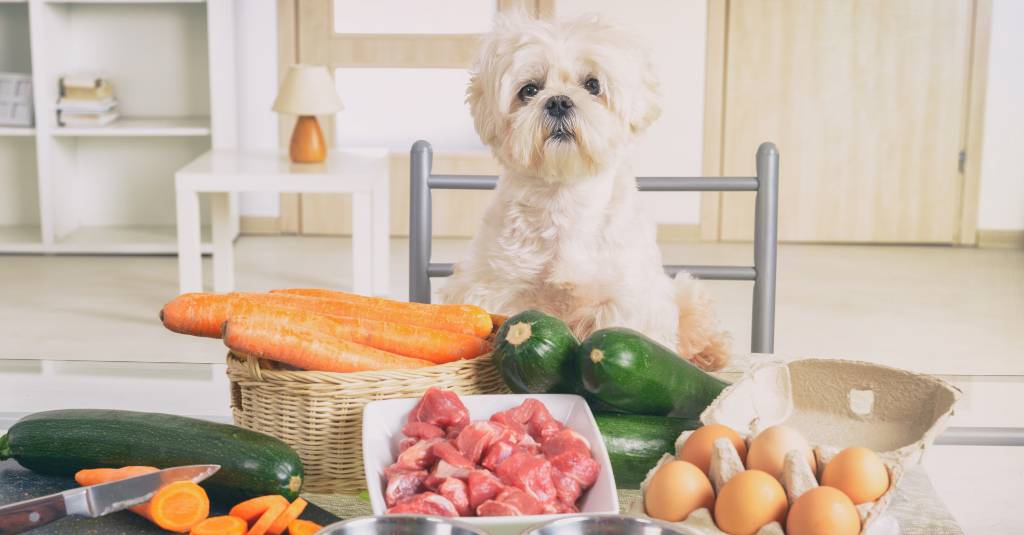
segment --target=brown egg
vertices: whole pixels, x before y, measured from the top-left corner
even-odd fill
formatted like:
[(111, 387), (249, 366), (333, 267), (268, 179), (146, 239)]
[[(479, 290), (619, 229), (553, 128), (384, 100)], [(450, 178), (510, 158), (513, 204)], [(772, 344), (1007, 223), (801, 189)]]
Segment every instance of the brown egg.
[(802, 435), (794, 429), (783, 425), (766, 428), (752, 440), (747, 457), (746, 468), (760, 470), (768, 473), (777, 479), (781, 479), (786, 454), (790, 451), (797, 450), (804, 454), (813, 473), (816, 469), (814, 453)]
[(745, 463), (747, 452), (746, 446), (739, 434), (727, 426), (719, 424), (711, 424), (699, 428), (692, 433), (678, 451), (677, 455), (681, 460), (689, 462), (701, 469), (705, 474), (709, 474), (710, 461), (714, 442), (720, 438), (727, 438), (732, 442), (738, 453), (741, 461)]
[(714, 492), (710, 482), (703, 472), (691, 463), (680, 461), (671, 461), (661, 466), (653, 476), (647, 487), (644, 499), (646, 513), (652, 517), (672, 522), (684, 520), (695, 510), (702, 508), (712, 509), (714, 502)]
[(787, 516), (786, 533), (790, 535), (857, 535), (861, 527), (859, 516), (856, 508), (850, 499), (842, 492), (834, 488), (826, 486), (821, 486), (810, 490), (801, 495), (793, 504)]
[(788, 504), (784, 489), (776, 479), (763, 471), (755, 470), (747, 470), (736, 475), (723, 486), (715, 502), (714, 518), (719, 529), (731, 535), (753, 535), (764, 525), (776, 520), (784, 526)]
[(877, 499), (888, 490), (890, 484), (888, 471), (882, 461), (874, 451), (863, 447), (851, 447), (843, 450), (838, 454), (825, 466), (822, 476), (822, 484), (838, 489), (846, 494), (855, 505), (873, 501)]

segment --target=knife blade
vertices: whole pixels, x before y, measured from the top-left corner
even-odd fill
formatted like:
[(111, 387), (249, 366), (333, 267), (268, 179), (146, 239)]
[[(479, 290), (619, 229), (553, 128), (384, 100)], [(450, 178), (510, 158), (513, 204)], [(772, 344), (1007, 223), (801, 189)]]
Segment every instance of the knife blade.
[(23, 532), (67, 516), (78, 516), (94, 518), (118, 511), (148, 501), (158, 489), (170, 483), (189, 480), (198, 483), (218, 471), (220, 465), (193, 465), (170, 468), (117, 481), (73, 489), (0, 507), (0, 535), (10, 535)]

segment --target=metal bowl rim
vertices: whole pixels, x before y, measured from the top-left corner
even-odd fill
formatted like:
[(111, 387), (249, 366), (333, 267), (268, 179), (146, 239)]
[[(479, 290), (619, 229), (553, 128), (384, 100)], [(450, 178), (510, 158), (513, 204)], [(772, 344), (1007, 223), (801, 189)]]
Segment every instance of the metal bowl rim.
[[(471, 525), (463, 522), (446, 517), (427, 515), (411, 515), (371, 515), (358, 517), (340, 521), (324, 526), (318, 533), (322, 533), (326, 534), (331, 533), (334, 529), (341, 528), (361, 523), (374, 524), (390, 519), (406, 519), (429, 525), (441, 526), (446, 525), (466, 530), (470, 532), (484, 535), (486, 532)], [(328, 531), (329, 527), (332, 531)]]
[(642, 525), (655, 526), (667, 530), (671, 533), (682, 533), (679, 529), (666, 522), (651, 518), (646, 517), (606, 513), (608, 514), (580, 514), (562, 518), (535, 525), (522, 532), (522, 535), (535, 535), (539, 530), (550, 527), (555, 528), (581, 523), (587, 520), (594, 519), (611, 518), (637, 525)]

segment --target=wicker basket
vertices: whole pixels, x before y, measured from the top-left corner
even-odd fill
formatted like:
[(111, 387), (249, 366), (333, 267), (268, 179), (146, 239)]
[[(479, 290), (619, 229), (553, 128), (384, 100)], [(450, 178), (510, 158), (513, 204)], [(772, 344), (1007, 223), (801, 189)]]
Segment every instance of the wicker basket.
[(508, 391), (492, 363), (490, 355), (414, 370), (348, 373), (273, 370), (261, 365), (258, 358), (228, 354), (227, 371), (231, 384), (231, 406), (236, 425), (278, 437), (293, 447), (302, 459), (306, 478), (303, 491), (318, 493), (355, 493), (365, 488), (362, 454), (362, 415), (365, 404), (374, 400), (416, 397), (432, 386), (449, 389), (461, 395), (503, 393)]

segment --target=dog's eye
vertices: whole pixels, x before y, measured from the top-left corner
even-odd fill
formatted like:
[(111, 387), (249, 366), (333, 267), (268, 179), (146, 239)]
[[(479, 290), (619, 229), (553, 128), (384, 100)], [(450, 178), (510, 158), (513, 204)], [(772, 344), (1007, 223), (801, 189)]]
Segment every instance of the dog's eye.
[(520, 100), (525, 101), (535, 96), (539, 91), (538, 87), (533, 84), (527, 84), (521, 88), (518, 94)]
[(593, 95), (598, 95), (601, 89), (599, 81), (595, 78), (588, 78), (584, 83), (584, 87), (587, 91)]

